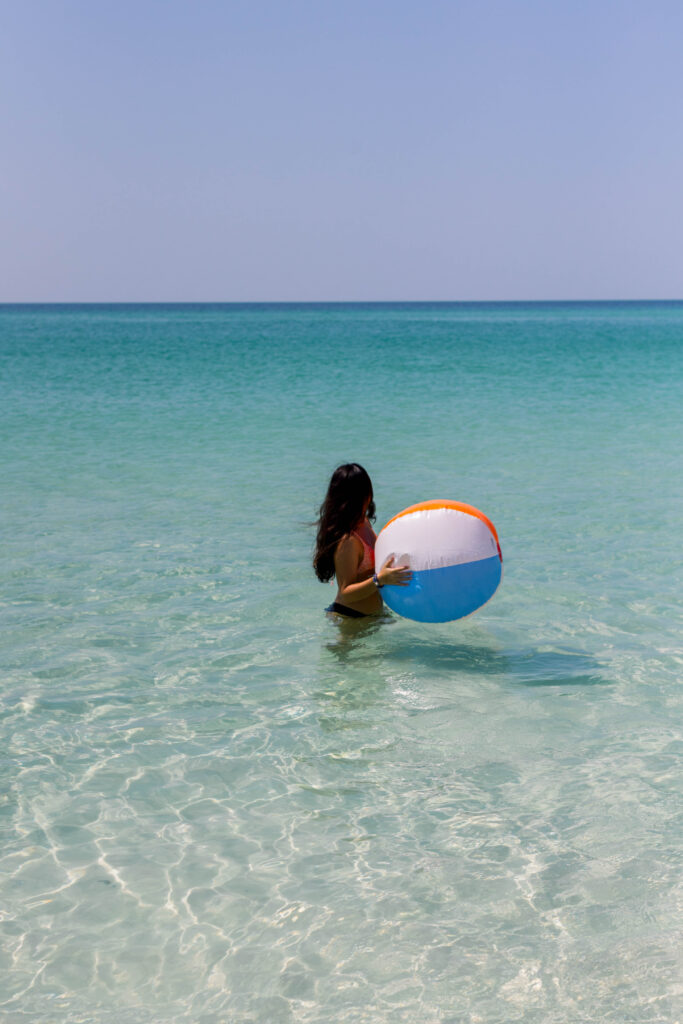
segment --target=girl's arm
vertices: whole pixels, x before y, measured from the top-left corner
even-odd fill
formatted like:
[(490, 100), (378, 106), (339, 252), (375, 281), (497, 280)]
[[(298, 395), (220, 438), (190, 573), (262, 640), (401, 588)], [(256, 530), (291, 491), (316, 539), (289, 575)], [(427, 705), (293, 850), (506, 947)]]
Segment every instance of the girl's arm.
[[(378, 590), (372, 576), (362, 581), (357, 581), (358, 570), (363, 556), (362, 543), (350, 534), (340, 542), (335, 553), (335, 572), (339, 589), (339, 597), (355, 600), (361, 600), (370, 596)], [(393, 566), (393, 557), (389, 557), (376, 575), (380, 585), (408, 585), (412, 574), (408, 566)]]

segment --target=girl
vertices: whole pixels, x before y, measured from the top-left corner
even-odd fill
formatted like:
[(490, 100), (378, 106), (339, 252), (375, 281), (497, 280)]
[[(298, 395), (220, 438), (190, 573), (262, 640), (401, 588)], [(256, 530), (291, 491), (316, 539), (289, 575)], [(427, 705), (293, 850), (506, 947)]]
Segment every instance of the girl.
[(405, 586), (410, 582), (411, 572), (408, 566), (393, 566), (393, 557), (388, 558), (378, 572), (375, 572), (374, 551), (376, 536), (370, 522), (375, 516), (372, 485), (368, 474), (360, 465), (353, 463), (340, 466), (333, 473), (317, 524), (318, 528), (313, 564), (317, 577), (324, 583), (336, 577), (338, 589), (335, 601), (325, 610), (350, 618), (359, 618), (380, 613), (382, 608), (381, 588), (385, 585)]

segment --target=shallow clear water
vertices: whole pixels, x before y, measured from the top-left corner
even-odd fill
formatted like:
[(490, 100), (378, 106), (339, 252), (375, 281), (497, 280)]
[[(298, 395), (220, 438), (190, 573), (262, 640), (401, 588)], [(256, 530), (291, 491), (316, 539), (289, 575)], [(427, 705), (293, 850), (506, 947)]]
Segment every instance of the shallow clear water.
[[(670, 1022), (681, 1017), (680, 925), (681, 601), (683, 304), (0, 307), (1, 408), (0, 731), (0, 1016), (10, 1021), (231, 1022)], [(334, 594), (310, 570), (313, 519), (332, 468), (348, 459), (363, 462), (373, 479), (380, 523), (412, 502), (442, 496), (476, 504), (497, 524), (505, 559), (504, 582), (492, 602), (465, 622), (430, 627), (395, 618), (343, 633), (321, 613)]]

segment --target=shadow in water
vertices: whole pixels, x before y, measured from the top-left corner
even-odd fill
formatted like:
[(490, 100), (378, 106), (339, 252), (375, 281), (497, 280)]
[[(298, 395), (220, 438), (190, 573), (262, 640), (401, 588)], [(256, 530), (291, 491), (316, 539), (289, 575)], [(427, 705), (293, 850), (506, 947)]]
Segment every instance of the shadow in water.
[(609, 685), (612, 681), (603, 674), (602, 665), (593, 657), (579, 650), (530, 651), (518, 651), (510, 655), (510, 673), (512, 682), (529, 687), (588, 687)]
[(464, 673), (469, 675), (506, 676), (510, 682), (525, 686), (587, 686), (604, 685), (609, 682), (602, 674), (602, 668), (595, 658), (581, 650), (564, 649), (550, 650), (536, 650), (532, 648), (501, 648), (493, 639), (486, 643), (445, 643), (441, 640), (430, 643), (428, 639), (398, 644), (392, 650), (390, 656), (398, 661), (405, 660), (414, 664), (421, 662), (426, 670), (434, 669), (440, 672)]
[(427, 639), (399, 643), (390, 651), (392, 659), (409, 662), (416, 666), (420, 662), (428, 672), (430, 668), (442, 673), (447, 672), (491, 676), (505, 676), (507, 682), (528, 687), (554, 687), (607, 685), (611, 681), (604, 677), (601, 664), (590, 655), (578, 649), (539, 650), (531, 648), (510, 649), (500, 648), (491, 637), (487, 642), (445, 642), (441, 639), (431, 642)]
[(491, 636), (481, 629), (467, 640), (461, 638), (452, 640), (426, 632), (421, 635), (410, 635), (388, 628), (396, 624), (396, 620), (387, 616), (370, 620), (345, 624), (325, 646), (340, 669), (373, 669), (381, 677), (401, 667), (411, 668), (416, 678), (429, 673), (505, 677), (505, 683), (527, 687), (589, 687), (609, 685), (612, 681), (604, 675), (604, 667), (594, 657), (579, 649), (563, 648), (552, 649), (504, 648)]

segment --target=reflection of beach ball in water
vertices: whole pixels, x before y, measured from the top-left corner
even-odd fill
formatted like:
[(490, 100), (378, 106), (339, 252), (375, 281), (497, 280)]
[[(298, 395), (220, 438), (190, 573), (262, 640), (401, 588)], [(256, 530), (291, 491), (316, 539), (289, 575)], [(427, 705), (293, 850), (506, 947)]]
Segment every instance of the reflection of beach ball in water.
[(424, 622), (445, 622), (467, 616), (482, 606), (493, 596), (502, 578), (502, 555), (495, 528), (488, 518), (473, 506), (453, 501), (429, 501), (409, 507), (389, 521), (378, 535), (375, 550), (375, 560), (378, 570), (392, 554), (396, 565), (408, 564), (414, 574), (408, 587), (385, 586), (382, 591), (383, 600), (392, 610), (405, 617)]

